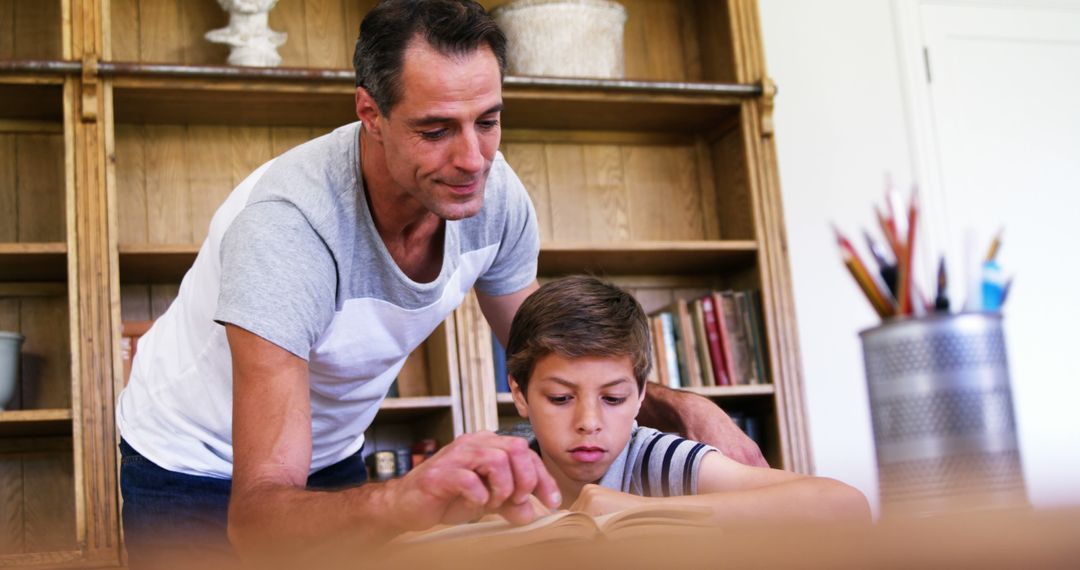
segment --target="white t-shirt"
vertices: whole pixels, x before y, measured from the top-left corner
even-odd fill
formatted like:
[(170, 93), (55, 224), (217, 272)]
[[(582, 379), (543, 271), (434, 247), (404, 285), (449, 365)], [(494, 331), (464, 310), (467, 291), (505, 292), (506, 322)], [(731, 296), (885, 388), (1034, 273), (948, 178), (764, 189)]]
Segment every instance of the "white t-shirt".
[(121, 435), (135, 450), (163, 468), (189, 474), (230, 479), (233, 469), (231, 356), (222, 323), (231, 323), (250, 331), (309, 361), (313, 445), (311, 473), (339, 461), (361, 449), (364, 434), (405, 360), (461, 302), (472, 287), (490, 296), (519, 292), (535, 280), (539, 241), (535, 214), (524, 187), (502, 157), (497, 154), (486, 184), (484, 206), (475, 217), (446, 223), (441, 274), (430, 283), (415, 283), (398, 268), (376, 231), (364, 195), (359, 158), (359, 123), (353, 123), (295, 148), (257, 169), (232, 192), (212, 218), (207, 238), (181, 284), (177, 299), (140, 340), (129, 383), (118, 399), (117, 419)]

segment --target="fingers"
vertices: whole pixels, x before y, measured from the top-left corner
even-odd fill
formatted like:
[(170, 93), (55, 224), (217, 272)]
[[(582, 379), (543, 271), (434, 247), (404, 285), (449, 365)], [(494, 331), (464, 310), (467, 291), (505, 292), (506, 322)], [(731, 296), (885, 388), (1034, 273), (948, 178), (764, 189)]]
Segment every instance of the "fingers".
[(544, 465), (540, 457), (529, 449), (530, 458), (533, 463), (537, 476), (537, 480), (536, 485), (532, 492), (548, 509), (557, 509), (562, 504), (562, 498), (557, 484)]
[(460, 443), (462, 450), (470, 459), (467, 465), (485, 478), (489, 485), (492, 496), (487, 508), (496, 509), (506, 502), (516, 505), (525, 504), (530, 494), (536, 495), (548, 508), (556, 508), (562, 502), (557, 485), (546, 469), (541, 459), (528, 446), (527, 442), (521, 438), (495, 435), (489, 431), (460, 437), (454, 444)]
[[(442, 522), (454, 523), (473, 519), (484, 512), (496, 512), (518, 525), (531, 522), (543, 511), (559, 506), (561, 499), (557, 485), (538, 456), (531, 450), (524, 439), (486, 432), (462, 436), (421, 465), (423, 475), (416, 490), (427, 497), (433, 510), (432, 514)], [(543, 506), (539, 510), (529, 501), (534, 495)]]

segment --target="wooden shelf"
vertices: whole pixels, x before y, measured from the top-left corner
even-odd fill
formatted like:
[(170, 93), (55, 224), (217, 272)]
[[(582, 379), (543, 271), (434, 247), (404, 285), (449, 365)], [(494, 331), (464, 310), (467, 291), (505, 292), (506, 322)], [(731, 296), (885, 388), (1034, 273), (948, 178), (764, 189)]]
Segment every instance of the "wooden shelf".
[[(729, 240), (725, 241), (655, 241), (623, 242), (606, 244), (586, 243), (548, 243), (542, 245), (539, 260), (539, 274), (544, 275), (558, 275), (591, 271), (599, 274), (616, 275), (664, 274), (687, 275), (698, 275), (715, 273), (722, 270), (753, 265), (758, 248), (755, 242), (747, 240)], [(143, 283), (174, 283), (179, 281), (194, 262), (199, 246), (192, 244), (120, 244), (120, 281)]]
[(720, 270), (753, 265), (757, 250), (756, 242), (749, 241), (639, 241), (604, 244), (588, 243), (549, 243), (542, 246), (539, 258), (539, 274), (544, 275), (557, 275), (586, 272), (611, 275), (667, 274), (692, 275), (715, 273)]
[(61, 435), (70, 435), (72, 431), (72, 411), (68, 409), (44, 409), (40, 410), (22, 410), (0, 411), (0, 437), (27, 437)]
[(63, 121), (63, 77), (40, 78), (32, 76), (0, 74), (0, 119), (10, 119), (57, 122)]
[[(321, 126), (332, 127), (355, 121), (353, 72), (349, 70), (317, 69), (263, 69), (222, 66), (186, 66), (102, 62), (99, 67), (100, 74), (113, 77), (115, 121), (126, 123), (170, 123)], [(504, 124), (520, 129), (635, 131), (686, 133), (706, 132), (737, 115), (742, 100), (762, 94), (758, 85), (516, 77), (507, 77), (504, 86)]]
[(65, 281), (67, 274), (66, 244), (57, 242), (37, 243), (8, 243), (0, 243), (0, 281)]
[(688, 391), (712, 398), (721, 398), (772, 395), (775, 393), (775, 387), (771, 384), (759, 384), (755, 385), (715, 386), (696, 388), (683, 388)]
[(374, 422), (387, 421), (395, 421), (410, 420), (442, 412), (450, 412), (452, 405), (452, 400), (450, 396), (428, 396), (426, 397), (391, 398), (386, 398), (380, 406)]
[(195, 244), (119, 244), (120, 280), (125, 283), (175, 283), (179, 282), (195, 260), (200, 246)]

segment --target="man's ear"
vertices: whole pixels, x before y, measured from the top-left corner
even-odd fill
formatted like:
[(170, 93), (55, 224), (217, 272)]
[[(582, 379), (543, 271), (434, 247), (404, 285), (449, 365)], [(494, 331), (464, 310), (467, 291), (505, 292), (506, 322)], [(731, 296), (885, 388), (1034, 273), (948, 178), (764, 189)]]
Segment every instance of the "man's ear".
[(381, 139), (381, 125), (380, 120), (383, 116), (375, 101), (365, 88), (361, 87), (357, 87), (355, 96), (356, 114), (363, 124), (365, 132), (366, 131), (377, 140)]
[(515, 407), (520, 416), (525, 419), (529, 418), (528, 410), (528, 406), (525, 395), (521, 390), (517, 382), (512, 375), (509, 378), (509, 385)]

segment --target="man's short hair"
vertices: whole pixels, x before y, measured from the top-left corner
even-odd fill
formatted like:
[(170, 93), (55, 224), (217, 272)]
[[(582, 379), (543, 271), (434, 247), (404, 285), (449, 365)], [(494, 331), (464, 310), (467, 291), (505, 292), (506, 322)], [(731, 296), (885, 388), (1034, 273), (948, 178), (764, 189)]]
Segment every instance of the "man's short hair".
[(507, 349), (507, 371), (516, 380), (523, 394), (527, 392), (528, 383), (536, 362), (547, 355), (554, 354), (570, 359), (585, 357), (629, 357), (633, 366), (634, 378), (640, 392), (652, 366), (648, 320), (641, 305), (633, 296), (616, 286), (590, 276), (571, 276), (549, 282), (528, 297), (518, 310), (512, 322)]
[(374, 100), (381, 113), (387, 116), (402, 96), (401, 77), (405, 51), (413, 38), (420, 37), (440, 53), (447, 56), (462, 56), (470, 54), (485, 45), (491, 49), (499, 63), (501, 75), (505, 75), (507, 66), (506, 37), (480, 4), (471, 0), (383, 0), (366, 15), (362, 23), (354, 54), (354, 65), (356, 73), (356, 86), (365, 88)]

